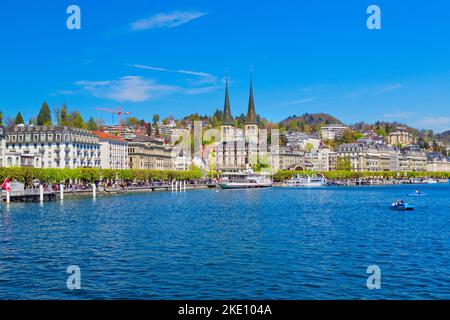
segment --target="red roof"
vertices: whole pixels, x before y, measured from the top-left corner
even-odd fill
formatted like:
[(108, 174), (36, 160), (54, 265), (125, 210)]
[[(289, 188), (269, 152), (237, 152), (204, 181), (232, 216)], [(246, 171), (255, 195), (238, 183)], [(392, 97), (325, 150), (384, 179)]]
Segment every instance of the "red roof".
[(101, 131), (93, 131), (94, 134), (101, 140), (110, 140), (121, 141), (125, 141), (117, 136)]

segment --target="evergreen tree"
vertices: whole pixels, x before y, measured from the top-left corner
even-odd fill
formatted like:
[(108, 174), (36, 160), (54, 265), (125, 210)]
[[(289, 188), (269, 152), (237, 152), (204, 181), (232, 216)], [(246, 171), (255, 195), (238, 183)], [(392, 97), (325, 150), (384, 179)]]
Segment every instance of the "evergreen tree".
[(14, 125), (24, 124), (24, 120), (20, 112), (19, 111), (14, 121)]
[(66, 103), (64, 103), (61, 109), (60, 116), (60, 121), (59, 125), (66, 126), (70, 125), (69, 124), (69, 116), (68, 109)]
[(3, 126), (3, 114), (0, 110), (0, 126)]
[(152, 120), (154, 125), (156, 125), (158, 121), (159, 123), (160, 119), (160, 116), (158, 114), (154, 114), (153, 117), (153, 119)]
[(93, 117), (91, 117), (88, 122), (87, 124), (87, 128), (92, 131), (98, 130), (98, 127), (96, 122)]
[(47, 103), (45, 101), (42, 105), (42, 106), (37, 117), (37, 125), (41, 125), (39, 126), (45, 125), (47, 126), (52, 125), (51, 118), (51, 112), (49, 107)]

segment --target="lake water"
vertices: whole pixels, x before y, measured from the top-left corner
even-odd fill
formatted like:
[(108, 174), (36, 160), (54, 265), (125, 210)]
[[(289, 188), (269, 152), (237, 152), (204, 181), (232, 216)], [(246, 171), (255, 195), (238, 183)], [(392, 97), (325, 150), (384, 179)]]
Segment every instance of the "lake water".
[[(89, 198), (67, 199), (62, 203), (0, 205), (0, 299), (233, 299), (450, 299), (450, 184), (419, 186), (427, 195), (423, 197), (406, 197), (416, 186), (336, 187), (317, 189), (290, 189), (276, 188), (260, 190), (204, 190), (173, 193), (161, 192), (99, 197), (95, 202)], [(70, 291), (66, 285), (67, 278), (66, 267), (77, 264), (81, 271), (81, 289)], [(372, 264), (381, 268), (381, 289), (369, 290), (365, 284), (369, 275), (365, 271)], [(416, 205), (416, 210), (411, 212), (396, 212), (388, 209), (389, 204), (399, 198), (403, 198)]]

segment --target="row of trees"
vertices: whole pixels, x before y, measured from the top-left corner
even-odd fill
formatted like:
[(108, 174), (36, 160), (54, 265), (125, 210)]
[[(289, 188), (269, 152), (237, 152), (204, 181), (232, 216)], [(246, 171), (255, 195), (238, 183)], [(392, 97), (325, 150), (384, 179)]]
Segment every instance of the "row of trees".
[(151, 170), (120, 170), (89, 168), (66, 169), (48, 168), (44, 169), (38, 168), (0, 167), (0, 180), (3, 181), (8, 178), (12, 181), (23, 182), (26, 186), (30, 186), (34, 180), (38, 180), (47, 183), (89, 182), (120, 180), (130, 182), (138, 181), (141, 182), (179, 180), (190, 180), (202, 178), (202, 173), (197, 167), (187, 171), (173, 171)]
[[(54, 110), (55, 121), (53, 121), (51, 112), (50, 108), (46, 102), (44, 102), (41, 107), (36, 117), (29, 118), (28, 124), (44, 126), (58, 125), (61, 126), (67, 126), (92, 130), (97, 130), (103, 123), (100, 119), (95, 120), (92, 116), (88, 121), (84, 121), (84, 120), (80, 112), (75, 110), (70, 112), (65, 102), (61, 107), (56, 107)], [(17, 125), (26, 124), (26, 123), (20, 111), (19, 111), (14, 119), (10, 118), (6, 121), (6, 125)], [(3, 115), (0, 110), (0, 125), (3, 125)]]
[(450, 178), (450, 172), (394, 172), (390, 171), (370, 172), (354, 172), (346, 170), (340, 170), (323, 172), (305, 171), (294, 171), (285, 170), (279, 171), (273, 176), (274, 181), (278, 182), (286, 180), (292, 178), (296, 174), (305, 174), (314, 175), (320, 173), (324, 175), (327, 179), (343, 180), (341, 179), (351, 179), (368, 178), (372, 177), (377, 178), (385, 178), (389, 179), (394, 178), (438, 178)]

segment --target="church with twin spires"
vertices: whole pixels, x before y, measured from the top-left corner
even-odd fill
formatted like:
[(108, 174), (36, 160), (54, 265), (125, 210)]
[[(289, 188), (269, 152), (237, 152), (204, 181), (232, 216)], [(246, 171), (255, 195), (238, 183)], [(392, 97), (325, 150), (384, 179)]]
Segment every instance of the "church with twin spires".
[(244, 131), (233, 126), (233, 118), (231, 113), (231, 109), (229, 95), (228, 78), (226, 81), (225, 98), (222, 123), (221, 128), (221, 141), (215, 149), (214, 164), (215, 170), (222, 171), (228, 171), (248, 169), (253, 165), (257, 163), (260, 156), (260, 137), (255, 108), (253, 93), (253, 82), (251, 78), (250, 83), (250, 91), (249, 96), (248, 109), (245, 122)]

